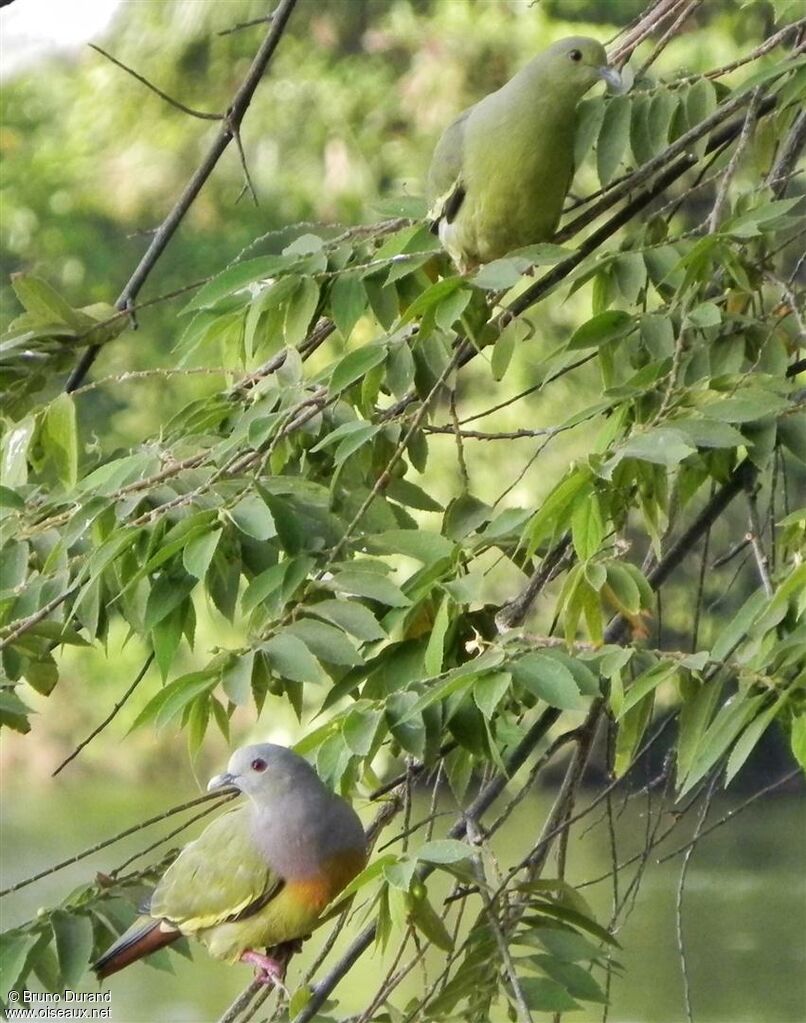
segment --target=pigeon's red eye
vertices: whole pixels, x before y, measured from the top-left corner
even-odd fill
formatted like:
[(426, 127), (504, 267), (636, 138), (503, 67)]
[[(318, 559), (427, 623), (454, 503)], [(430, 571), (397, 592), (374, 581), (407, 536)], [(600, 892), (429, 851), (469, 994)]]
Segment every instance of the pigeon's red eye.
[(579, 49), (575, 49), (569, 52), (569, 56), (571, 60), (575, 62), (579, 62), (582, 58), (582, 53)]
[(262, 772), (266, 769), (267, 765), (266, 761), (261, 758), (255, 758), (251, 763), (251, 769), (257, 772)]

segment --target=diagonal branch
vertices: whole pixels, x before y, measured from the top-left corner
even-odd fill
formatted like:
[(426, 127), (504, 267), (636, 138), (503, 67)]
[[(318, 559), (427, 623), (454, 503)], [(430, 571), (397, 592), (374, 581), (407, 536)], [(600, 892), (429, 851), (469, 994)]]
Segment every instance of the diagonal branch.
[[(279, 43), (297, 0), (281, 0), (273, 14), (269, 30), (255, 57), (249, 70), (235, 97), (209, 150), (172, 209), (156, 232), (147, 250), (117, 300), (116, 305), (121, 310), (128, 309), (224, 152), (237, 133), (257, 87)], [(94, 345), (87, 349), (69, 377), (65, 387), (68, 393), (79, 387), (98, 354), (100, 346)]]

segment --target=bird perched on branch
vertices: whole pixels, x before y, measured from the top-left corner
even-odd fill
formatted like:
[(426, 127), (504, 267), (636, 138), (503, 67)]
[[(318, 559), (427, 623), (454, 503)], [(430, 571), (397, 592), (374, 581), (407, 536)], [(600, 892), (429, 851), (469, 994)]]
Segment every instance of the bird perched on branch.
[(146, 912), (93, 965), (100, 980), (184, 935), (194, 936), (205, 944), (212, 956), (233, 963), (241, 960), (256, 967), (258, 979), (283, 987), (285, 959), (267, 954), (269, 950), (308, 935), (321, 920), (322, 912), (364, 866), (367, 858), (365, 835), (358, 816), (345, 800), (331, 792), (304, 759), (284, 747), (270, 744), (244, 746), (232, 755), (226, 772), (211, 779), (207, 791), (239, 789), (249, 800), (213, 821), (196, 840), (187, 845), (162, 878), (151, 897)]
[(550, 240), (556, 228), (574, 171), (573, 161), (576, 105), (585, 92), (600, 79), (616, 90), (622, 89), (619, 72), (608, 66), (605, 50), (599, 41), (584, 37), (571, 37), (559, 41), (535, 57), (505, 85), (459, 115), (445, 131), (436, 146), (428, 176), (432, 227), (461, 272), (502, 256), (516, 248)]

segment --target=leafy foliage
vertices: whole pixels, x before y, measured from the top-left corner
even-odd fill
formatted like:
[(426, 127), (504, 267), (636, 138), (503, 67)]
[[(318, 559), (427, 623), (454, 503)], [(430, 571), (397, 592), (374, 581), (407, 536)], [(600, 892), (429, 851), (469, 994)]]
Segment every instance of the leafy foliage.
[[(0, 373), (9, 394), (2, 437), (0, 642), (6, 681), (0, 693), (0, 724), (28, 732), (27, 687), (46, 697), (60, 682), (66, 647), (103, 646), (120, 620), (154, 660), (134, 729), (182, 729), (195, 756), (211, 726), (228, 736), (233, 712), (288, 704), (301, 721), (312, 710), (325, 717), (298, 744), (327, 782), (347, 795), (372, 782), (380, 751), (441, 770), (461, 803), (474, 773), (505, 771), (542, 714), (571, 728), (606, 715), (614, 732), (612, 776), (624, 777), (636, 760), (657, 709), (677, 715), (675, 783), (683, 796), (719, 773), (729, 784), (774, 723), (788, 730), (794, 760), (806, 768), (806, 511), (782, 504), (782, 479), (803, 483), (806, 429), (798, 355), (802, 317), (789, 275), (802, 224), (803, 198), (785, 198), (769, 140), (788, 136), (804, 96), (803, 56), (751, 70), (733, 89), (700, 75), (665, 81), (643, 76), (627, 96), (586, 99), (581, 106), (575, 157), (613, 201), (627, 174), (665, 169), (682, 149), (704, 161), (712, 130), (737, 113), (734, 135), (707, 155), (712, 193), (704, 210), (693, 202), (703, 182), (627, 222), (603, 247), (540, 245), (485, 266), (471, 278), (455, 276), (411, 201), (402, 215), (349, 230), (301, 230), (287, 245), (261, 238), (196, 291), (176, 317), (176, 366), (224, 368), (227, 386), (196, 398), (130, 450), (90, 449), (81, 425), (82, 394), (52, 396), (51, 385), (83, 344), (126, 344), (125, 319), (108, 307), (74, 308), (38, 276), (17, 276), (13, 286), (23, 308), (0, 346)], [(498, 891), (485, 880), (480, 850), (454, 837), (426, 841), (404, 853), (379, 855), (352, 887), (370, 887), (379, 943), (413, 932), (446, 953), (445, 984), (412, 1009), (428, 1019), (484, 1019), (497, 998), (539, 1012), (561, 1012), (605, 1000), (602, 977), (614, 940), (568, 884), (534, 878)], [(597, 395), (564, 406), (562, 421), (541, 433), (585, 438), (548, 484), (496, 495), (467, 471), (464, 448), (476, 439), (461, 423), (463, 388), (482, 390), (497, 405), (513, 361), (526, 349), (535, 389), (595, 370)], [(3, 939), (10, 985), (24, 986), (31, 972), (50, 990), (76, 984), (99, 945), (125, 924), (113, 909), (130, 884), (91, 886)], [(703, 594), (675, 591), (686, 607), (673, 636), (661, 623), (656, 595), (687, 552), (674, 546), (681, 535), (698, 545), (723, 508), (704, 523), (699, 513), (732, 486), (752, 513), (729, 524), (732, 538), (755, 552), (742, 579), (747, 598), (733, 613), (715, 617), (709, 642), (702, 641), (692, 615)], [(465, 934), (450, 930), (425, 883), (434, 869), (490, 898)], [(544, 346), (539, 308), (579, 293), (590, 298), (590, 314)], [(197, 648), (196, 623), (205, 605), (238, 628), (239, 645)], [(509, 614), (517, 590), (544, 570), (546, 587), (528, 625), (551, 623), (543, 636)], [(446, 502), (438, 497), (446, 460), (433, 454), (442, 433), (458, 454)], [(743, 141), (744, 179), (730, 162), (751, 101), (759, 132)], [(754, 524), (761, 495), (769, 495), (769, 529), (759, 535)], [(518, 586), (502, 593), (490, 575), (500, 562)], [(505, 933), (516, 973), (501, 956), (496, 932)]]

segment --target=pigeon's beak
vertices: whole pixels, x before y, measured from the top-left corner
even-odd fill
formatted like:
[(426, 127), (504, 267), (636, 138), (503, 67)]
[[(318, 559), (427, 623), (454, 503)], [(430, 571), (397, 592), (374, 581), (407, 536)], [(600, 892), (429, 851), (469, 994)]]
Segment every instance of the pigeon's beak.
[(207, 788), (207, 792), (210, 792), (229, 789), (238, 789), (237, 778), (230, 773), (225, 772), (213, 777), (209, 782)]
[(620, 93), (624, 91), (624, 83), (619, 71), (607, 65), (596, 68), (600, 77), (607, 84), (608, 90), (614, 93)]

